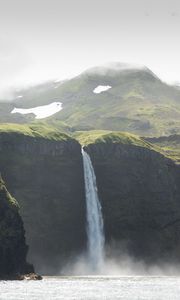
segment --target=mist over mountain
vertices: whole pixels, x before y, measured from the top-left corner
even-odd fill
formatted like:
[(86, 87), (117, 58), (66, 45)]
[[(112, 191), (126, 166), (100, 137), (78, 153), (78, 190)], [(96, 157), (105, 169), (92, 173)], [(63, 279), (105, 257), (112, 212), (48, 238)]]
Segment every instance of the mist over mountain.
[[(52, 103), (58, 101), (62, 102), (62, 110), (50, 117), (43, 119), (47, 122), (63, 122), (75, 130), (81, 130), (104, 129), (126, 131), (145, 136), (157, 136), (175, 134), (180, 133), (180, 92), (179, 88), (167, 84), (163, 82), (150, 70), (146, 66), (121, 63), (111, 63), (103, 66), (99, 66), (86, 70), (81, 74), (69, 80), (50, 82), (32, 87), (18, 92), (15, 98), (9, 104), (0, 103), (0, 116), (2, 122), (13, 122), (18, 123), (34, 121), (34, 115), (24, 115), (16, 114), (12, 115), (11, 111), (14, 107), (19, 108), (31, 108)], [(97, 93), (94, 90), (99, 88), (104, 90)]]

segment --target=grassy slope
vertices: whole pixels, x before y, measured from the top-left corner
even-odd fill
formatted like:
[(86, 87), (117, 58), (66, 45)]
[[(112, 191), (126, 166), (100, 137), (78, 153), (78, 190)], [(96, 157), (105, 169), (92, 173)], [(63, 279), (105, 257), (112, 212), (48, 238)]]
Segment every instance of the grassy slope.
[(123, 144), (132, 145), (149, 149), (160, 153), (164, 156), (172, 160), (179, 165), (180, 161), (180, 147), (175, 150), (176, 149), (169, 146), (170, 147), (165, 147), (160, 143), (151, 142), (147, 139), (140, 137), (136, 135), (125, 132), (110, 131), (100, 130), (94, 130), (92, 131), (80, 131), (73, 134), (74, 138), (78, 140), (79, 141), (81, 145), (85, 146), (90, 144), (107, 143), (119, 143)]
[(95, 130), (91, 131), (87, 131), (83, 132), (83, 131), (76, 132), (73, 136), (83, 145), (95, 144), (102, 143), (119, 143), (123, 144), (139, 146), (139, 147), (143, 147), (154, 150), (158, 150), (158, 147), (153, 146), (153, 145), (136, 135), (128, 133), (129, 132), (120, 132), (100, 130)]
[(169, 157), (175, 161), (179, 164), (180, 164), (180, 135), (170, 135), (172, 136), (167, 136), (156, 138), (147, 138), (146, 140), (154, 145), (159, 147), (164, 154)]
[(79, 131), (72, 133), (71, 132), (71, 136), (61, 132), (60, 130), (56, 128), (55, 124), (50, 126), (42, 122), (43, 123), (24, 124), (26, 125), (18, 124), (0, 124), (0, 133), (8, 133), (8, 134), (12, 133), (21, 134), (26, 136), (43, 138), (48, 139), (59, 141), (77, 140), (81, 145), (85, 145), (97, 143), (119, 143), (124, 144), (133, 145), (146, 148), (159, 152), (165, 156), (173, 160), (178, 163), (180, 160), (180, 147), (175, 144), (170, 145), (170, 142), (165, 144), (162, 142), (153, 141), (155, 140), (150, 141), (133, 134), (126, 132), (113, 131), (103, 130)]
[[(51, 117), (47, 118), (47, 122), (65, 122), (68, 126), (73, 127), (77, 130), (83, 130), (100, 129), (109, 130), (126, 131), (143, 136), (157, 136), (178, 133), (180, 129), (180, 92), (177, 88), (167, 85), (154, 76), (150, 72), (144, 71), (139, 71), (135, 72), (109, 72), (104, 75), (92, 74), (84, 73), (79, 76), (58, 85), (53, 84), (42, 87), (33, 88), (24, 92), (24, 97), (17, 100), (15, 104), (19, 107), (31, 107), (45, 104), (60, 100), (63, 104), (63, 110)], [(100, 94), (94, 94), (92, 90), (99, 85), (109, 85), (113, 88)]]
[[(180, 124), (179, 120), (180, 116), (180, 104), (177, 100), (177, 91), (172, 87), (166, 85), (145, 72), (131, 74), (117, 74), (111, 77), (94, 75), (90, 76), (84, 75), (74, 79), (61, 86), (57, 91), (62, 99), (64, 99), (64, 110), (56, 115), (61, 117), (69, 124), (71, 124), (77, 128), (83, 127), (100, 129), (119, 130), (128, 131), (141, 134), (145, 132), (151, 134), (158, 132), (158, 134), (164, 134), (164, 132), (172, 127), (176, 129)], [(93, 89), (99, 84), (108, 84), (113, 87), (109, 91), (97, 95), (93, 94)]]
[(157, 146), (162, 147), (161, 148), (163, 153), (168, 157), (175, 161), (178, 164), (180, 164), (180, 147), (178, 148), (174, 148), (170, 146), (166, 147), (164, 147), (160, 145)]
[(61, 140), (65, 141), (71, 139), (71, 137), (70, 137), (64, 133), (60, 132), (59, 130), (52, 126), (48, 126), (47, 124), (28, 124), (30, 125), (24, 124), (11, 124), (7, 123), (5, 124), (0, 124), (0, 133), (15, 133), (25, 135), (25, 136), (38, 137), (55, 140)]

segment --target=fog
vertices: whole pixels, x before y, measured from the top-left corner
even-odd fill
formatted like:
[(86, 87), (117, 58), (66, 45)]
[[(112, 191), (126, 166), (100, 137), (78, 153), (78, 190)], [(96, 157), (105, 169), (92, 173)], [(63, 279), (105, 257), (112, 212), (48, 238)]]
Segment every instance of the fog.
[(107, 75), (107, 74), (109, 71), (109, 69), (113, 71), (118, 72), (132, 70), (148, 70), (148, 68), (146, 66), (138, 64), (134, 64), (129, 62), (130, 63), (120, 62), (108, 62), (104, 64), (99, 66), (95, 66), (91, 68), (84, 72), (84, 73), (91, 74), (99, 74), (103, 76)]
[(0, 0), (0, 98), (12, 98), (11, 89), (39, 83), (51, 79), (64, 79), (72, 77), (91, 67), (100, 65), (110, 61), (129, 62), (146, 66), (164, 81), (171, 82), (180, 81), (179, 59), (180, 45), (179, 29), (180, 23), (180, 2), (176, 0), (161, 0), (157, 1), (139, 0), (109, 0), (105, 2), (101, 0), (78, 0), (74, 1), (64, 0), (29, 1), (25, 0)]
[(62, 269), (60, 270), (58, 275), (79, 276), (83, 276), (87, 275), (92, 276), (100, 276), (98, 275), (105, 276), (180, 276), (180, 264), (176, 262), (168, 262), (159, 260), (159, 261), (148, 263), (142, 259), (138, 259), (131, 256), (125, 253), (121, 253), (121, 255), (116, 256), (106, 257), (103, 267), (98, 272), (96, 271), (93, 272), (91, 268), (88, 264), (88, 259), (87, 261), (86, 252), (74, 258), (71, 262), (66, 263)]

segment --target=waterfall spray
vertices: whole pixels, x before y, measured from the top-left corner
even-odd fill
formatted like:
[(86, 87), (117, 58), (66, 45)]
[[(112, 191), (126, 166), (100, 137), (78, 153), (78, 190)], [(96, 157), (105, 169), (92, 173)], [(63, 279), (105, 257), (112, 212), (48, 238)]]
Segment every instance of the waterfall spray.
[(105, 241), (104, 232), (104, 228), (102, 212), (100, 201), (99, 201), (95, 174), (91, 160), (89, 155), (85, 152), (83, 148), (82, 149), (83, 164), (84, 172), (85, 189), (86, 201), (87, 225), (87, 252), (88, 264), (92, 272), (97, 272), (95, 273), (101, 272), (104, 262), (104, 245)]

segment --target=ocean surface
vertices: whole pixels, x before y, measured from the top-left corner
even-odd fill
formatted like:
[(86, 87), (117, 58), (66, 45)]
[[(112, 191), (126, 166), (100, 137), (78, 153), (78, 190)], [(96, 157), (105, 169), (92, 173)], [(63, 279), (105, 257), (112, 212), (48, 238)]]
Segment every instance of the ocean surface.
[(47, 300), (51, 299), (53, 300), (57, 299), (70, 300), (97, 300), (114, 300), (118, 299), (127, 300), (180, 300), (180, 277), (143, 277), (139, 276), (135, 277), (95, 277), (47, 277), (40, 281), (0, 281), (0, 300), (11, 299), (24, 300), (42, 299)]

